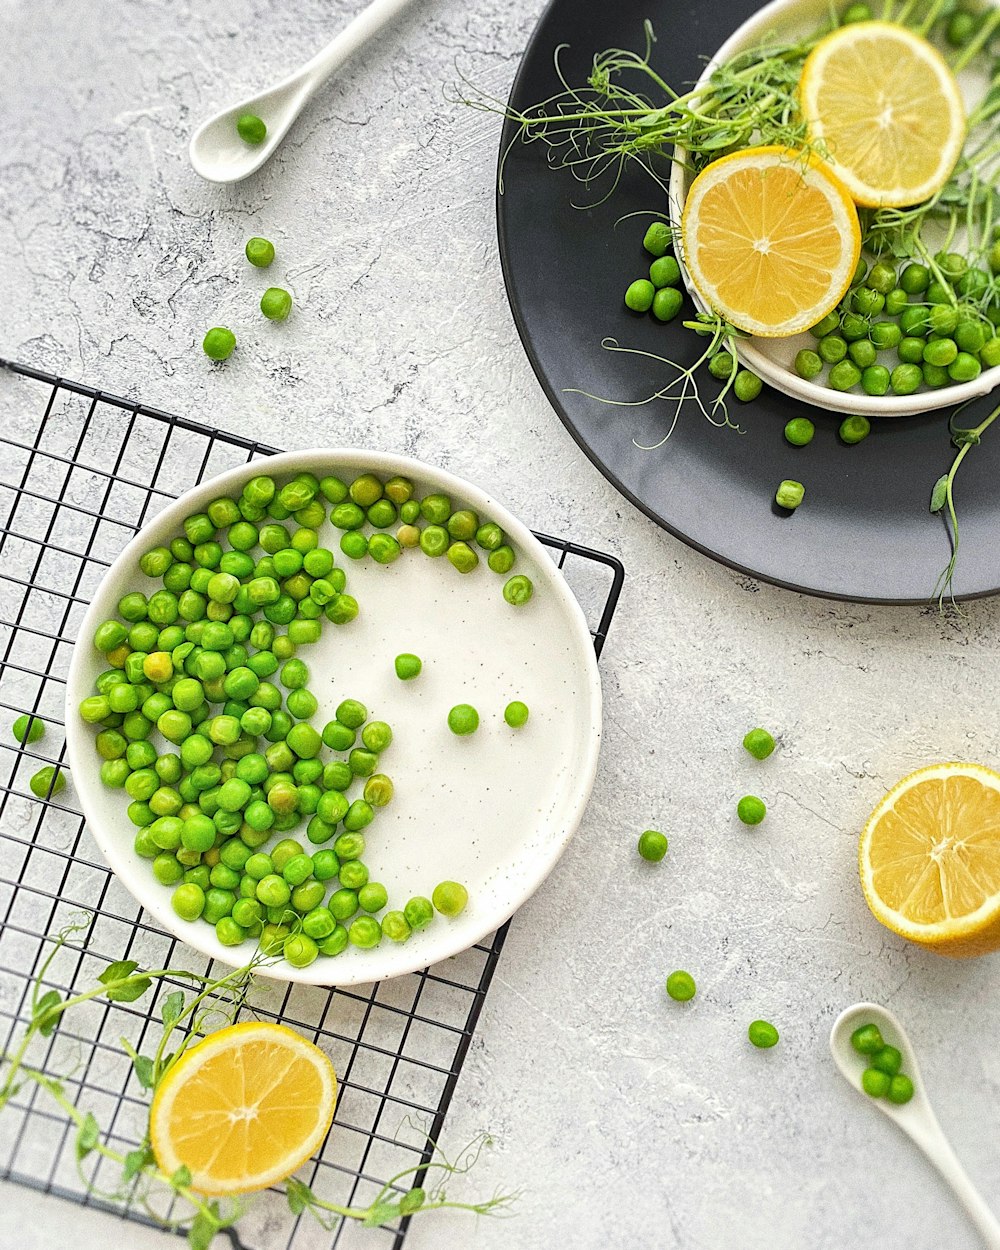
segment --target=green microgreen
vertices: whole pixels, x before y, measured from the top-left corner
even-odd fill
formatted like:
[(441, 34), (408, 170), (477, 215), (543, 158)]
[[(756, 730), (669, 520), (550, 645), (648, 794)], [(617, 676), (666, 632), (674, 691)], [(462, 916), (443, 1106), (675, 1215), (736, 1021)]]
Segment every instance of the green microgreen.
[[(32, 1082), (56, 1103), (75, 1129), (74, 1150), (78, 1174), (86, 1191), (107, 1201), (134, 1204), (166, 1229), (184, 1232), (191, 1250), (207, 1250), (218, 1232), (231, 1227), (247, 1211), (247, 1199), (240, 1198), (224, 1203), (206, 1198), (191, 1187), (191, 1173), (183, 1166), (168, 1174), (159, 1168), (147, 1137), (127, 1152), (113, 1148), (92, 1111), (81, 1109), (66, 1092), (72, 1073), (57, 1078), (25, 1061), (34, 1039), (51, 1037), (66, 1013), (89, 1001), (101, 999), (111, 1003), (132, 1003), (161, 985), (165, 991), (159, 999), (160, 1037), (151, 1054), (140, 1054), (126, 1038), (120, 1040), (141, 1088), (150, 1094), (186, 1050), (214, 1027), (233, 1022), (255, 984), (255, 971), (278, 958), (259, 953), (247, 964), (215, 978), (179, 969), (142, 969), (135, 959), (115, 960), (102, 970), (92, 987), (69, 996), (44, 986), (56, 955), (75, 936), (90, 928), (92, 916), (73, 920), (50, 939), (52, 944), (33, 981), (30, 999), (30, 1017), (20, 1041), (0, 1055), (0, 1114), (27, 1082)], [(407, 1217), (445, 1208), (500, 1215), (518, 1196), (499, 1194), (479, 1203), (451, 1200), (444, 1190), (445, 1181), (469, 1172), (491, 1139), (483, 1134), (451, 1161), (429, 1140), (431, 1160), (403, 1170), (389, 1180), (368, 1206), (346, 1206), (325, 1199), (293, 1176), (283, 1186), (292, 1213), (308, 1212), (330, 1229), (340, 1220), (351, 1220), (367, 1227), (379, 1227)], [(85, 1163), (95, 1157), (114, 1167), (120, 1175), (114, 1190), (99, 1189)]]

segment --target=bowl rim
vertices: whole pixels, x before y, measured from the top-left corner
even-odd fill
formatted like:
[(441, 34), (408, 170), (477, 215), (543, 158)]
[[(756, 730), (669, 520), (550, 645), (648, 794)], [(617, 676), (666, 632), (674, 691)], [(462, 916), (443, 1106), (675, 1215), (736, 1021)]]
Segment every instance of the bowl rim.
[[(958, 406), (987, 395), (1000, 386), (1000, 365), (985, 370), (973, 381), (918, 393), (913, 396), (872, 396), (855, 392), (840, 392), (801, 378), (789, 369), (780, 365), (754, 345), (755, 339), (735, 340), (735, 351), (740, 361), (778, 391), (815, 407), (839, 413), (872, 417), (895, 417), (915, 415)], [(702, 87), (718, 66), (758, 40), (782, 18), (790, 18), (799, 10), (829, 11), (828, 0), (772, 0), (735, 30), (711, 57), (695, 85), (695, 89)], [(682, 163), (685, 151), (679, 146), (675, 151), (668, 183), (668, 213), (671, 225), (679, 233), (681, 218), (688, 187), (688, 171)], [(708, 308), (692, 282), (683, 257), (683, 249), (675, 248), (675, 254), (686, 289), (700, 312), (707, 312)], [(1000, 0), (988, 0), (995, 8)]]
[[(451, 494), (498, 522), (543, 571), (548, 591), (555, 594), (586, 674), (585, 698), (589, 723), (583, 729), (588, 749), (576, 760), (576, 786), (560, 810), (547, 818), (553, 827), (562, 824), (562, 832), (531, 857), (538, 870), (530, 873), (505, 906), (489, 912), (473, 937), (447, 940), (448, 927), (439, 927), (432, 957), (405, 955), (420, 947), (393, 943), (368, 954), (372, 970), (336, 977), (336, 959), (318, 960), (302, 970), (281, 962), (260, 964), (255, 973), (278, 981), (330, 986), (363, 985), (419, 971), (466, 951), (500, 928), (546, 880), (579, 827), (595, 783), (602, 732), (602, 686), (593, 640), (582, 608), (561, 572), (529, 527), (484, 490), (456, 474), (403, 454), (352, 447), (316, 447), (256, 458), (204, 480), (180, 495), (141, 528), (105, 570), (80, 623), (67, 676), (65, 700), (65, 739), (71, 778), (90, 833), (115, 876), (155, 922), (178, 941), (231, 968), (246, 963), (233, 953), (244, 948), (224, 947), (209, 926), (185, 923), (173, 911), (168, 894), (119, 836), (104, 828), (95, 796), (102, 792), (91, 735), (77, 714), (78, 703), (92, 690), (85, 670), (94, 661), (87, 643), (107, 611), (105, 590), (123, 570), (137, 566), (138, 556), (154, 544), (161, 531), (179, 531), (183, 517), (263, 471), (275, 477), (309, 469), (320, 460), (359, 464), (381, 476), (404, 475)], [(381, 952), (396, 956), (388, 970), (378, 966)]]

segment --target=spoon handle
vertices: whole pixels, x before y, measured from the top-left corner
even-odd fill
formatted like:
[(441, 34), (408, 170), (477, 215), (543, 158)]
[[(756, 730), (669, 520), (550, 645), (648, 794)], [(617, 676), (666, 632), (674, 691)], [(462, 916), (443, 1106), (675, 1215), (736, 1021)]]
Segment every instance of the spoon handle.
[(935, 1124), (936, 1131), (913, 1134), (914, 1139), (950, 1186), (982, 1237), (989, 1250), (1000, 1250), (1000, 1223), (975, 1187), (940, 1128)]
[(413, 0), (372, 0), (343, 30), (302, 67), (300, 77), (309, 80), (310, 88), (314, 89), (347, 60), (369, 39), (409, 4)]

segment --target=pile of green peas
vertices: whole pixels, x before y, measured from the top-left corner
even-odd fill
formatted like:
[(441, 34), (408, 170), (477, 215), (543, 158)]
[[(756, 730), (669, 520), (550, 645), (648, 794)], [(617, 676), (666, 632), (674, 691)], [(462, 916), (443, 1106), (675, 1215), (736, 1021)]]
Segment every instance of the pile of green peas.
[(795, 357), (795, 371), (810, 382), (823, 379), (828, 387), (843, 393), (859, 389), (870, 396), (905, 395), (975, 380), (985, 368), (1000, 366), (1000, 241), (996, 242), (980, 267), (957, 252), (939, 252), (926, 263), (910, 262), (899, 269), (887, 259), (860, 261), (849, 291), (839, 306), (810, 330), (817, 345), (800, 350)]
[[(492, 555), (504, 552), (498, 572), (509, 573), (515, 557), (501, 530), (438, 494), (416, 501), (410, 480), (363, 474), (350, 482), (303, 473), (281, 485), (268, 475), (253, 476), (237, 499), (221, 496), (184, 521), (183, 534), (141, 555), (139, 569), (162, 586), (151, 593), (135, 590), (119, 599), (117, 617), (98, 625), (92, 642), (107, 664), (78, 712), (95, 730), (103, 784), (126, 792), (136, 854), (148, 860), (158, 882), (173, 889), (172, 904), (178, 917), (209, 922), (227, 947), (252, 940), (300, 968), (352, 945), (371, 949), (385, 938), (402, 943), (439, 914), (456, 916), (467, 906), (466, 887), (450, 881), (390, 912), (386, 887), (369, 879), (364, 831), (393, 797), (393, 782), (379, 767), (393, 730), (355, 699), (344, 699), (321, 732), (311, 722), (318, 709), (308, 666), (296, 652), (319, 639), (325, 621), (344, 626), (360, 611), (332, 551), (320, 545), (320, 529), (329, 518), (345, 539), (360, 540), (373, 560), (391, 564), (408, 545), (384, 532), (398, 520), (413, 528), (419, 518), (447, 533), (450, 547), (471, 537)], [(530, 597), (530, 581), (529, 590), (503, 596), (515, 605)], [(27, 738), (35, 727), (28, 718), (19, 730)], [(285, 836), (304, 826), (305, 842)]]
[(862, 1074), (861, 1082), (864, 1092), (875, 1098), (885, 1097), (894, 1104), (904, 1105), (912, 1099), (914, 1092), (912, 1080), (901, 1071), (902, 1055), (898, 1049), (885, 1043), (880, 1031), (874, 1023), (867, 1023), (854, 1030), (851, 1037), (851, 1044), (855, 1051), (866, 1059), (869, 1065)]

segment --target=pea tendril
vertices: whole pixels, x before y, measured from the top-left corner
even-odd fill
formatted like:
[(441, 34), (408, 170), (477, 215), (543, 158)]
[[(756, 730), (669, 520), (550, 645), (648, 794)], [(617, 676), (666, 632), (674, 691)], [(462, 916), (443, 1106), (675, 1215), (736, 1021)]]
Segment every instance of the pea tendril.
[[(0, 1114), (29, 1080), (46, 1093), (75, 1126), (75, 1164), (84, 1189), (109, 1201), (137, 1203), (150, 1217), (169, 1230), (185, 1232), (191, 1250), (207, 1250), (217, 1233), (230, 1227), (245, 1214), (249, 1204), (241, 1197), (224, 1204), (204, 1197), (192, 1188), (190, 1171), (184, 1166), (169, 1174), (158, 1166), (146, 1135), (136, 1148), (120, 1152), (107, 1141), (93, 1113), (81, 1109), (67, 1094), (65, 1084), (72, 1074), (60, 1079), (24, 1061), (35, 1039), (52, 1037), (66, 1012), (100, 997), (109, 1002), (135, 1002), (157, 984), (188, 985), (198, 991), (190, 998), (181, 987), (171, 989), (159, 1000), (163, 1030), (152, 1058), (139, 1054), (125, 1038), (121, 1040), (141, 1088), (151, 1093), (188, 1047), (198, 1041), (214, 1015), (231, 1023), (255, 985), (254, 974), (261, 965), (276, 959), (260, 953), (245, 966), (216, 979), (179, 969), (142, 970), (134, 959), (114, 961), (100, 975), (92, 988), (70, 996), (44, 987), (54, 960), (69, 940), (90, 928), (92, 916), (86, 915), (71, 922), (52, 938), (52, 946), (34, 980), (30, 997), (31, 1017), (20, 1043), (11, 1051), (0, 1053)], [(518, 1197), (499, 1193), (484, 1201), (467, 1203), (447, 1198), (443, 1181), (469, 1172), (491, 1139), (483, 1133), (451, 1162), (429, 1138), (434, 1154), (428, 1163), (411, 1166), (389, 1179), (368, 1206), (345, 1206), (324, 1198), (294, 1176), (285, 1181), (283, 1191), (290, 1210), (295, 1215), (307, 1212), (327, 1228), (350, 1219), (366, 1227), (380, 1227), (414, 1215), (447, 1208), (501, 1215)], [(93, 1155), (120, 1169), (120, 1182), (113, 1191), (100, 1190), (83, 1165)], [(178, 1215), (176, 1198), (185, 1204)]]

